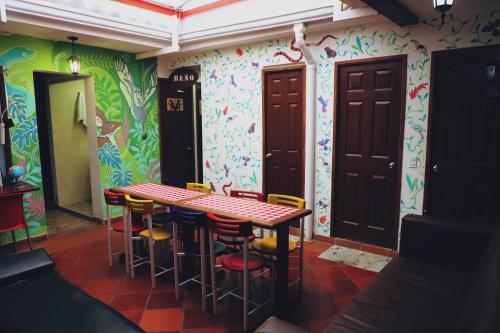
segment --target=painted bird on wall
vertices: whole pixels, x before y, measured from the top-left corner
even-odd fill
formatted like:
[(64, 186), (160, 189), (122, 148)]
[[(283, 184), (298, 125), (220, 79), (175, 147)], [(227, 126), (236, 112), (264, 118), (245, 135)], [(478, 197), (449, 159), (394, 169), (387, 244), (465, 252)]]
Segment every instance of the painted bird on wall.
[(155, 70), (150, 78), (149, 85), (145, 91), (137, 86), (133, 76), (123, 59), (117, 58), (115, 63), (115, 67), (120, 81), (120, 88), (128, 104), (131, 113), (143, 134), (142, 137), (144, 140), (147, 136), (145, 122), (147, 113), (146, 104), (155, 92), (157, 84), (157, 74)]
[(327, 46), (327, 47), (324, 48), (324, 50), (326, 54), (327, 58), (335, 58), (337, 54), (336, 51), (331, 48)]
[(324, 98), (323, 96), (319, 96), (318, 100), (322, 106), (322, 112), (327, 112), (327, 109), (328, 103)]
[(420, 135), (420, 139), (423, 140), (425, 136), (424, 134), (425, 130), (421, 125), (417, 124), (412, 120), (407, 124)]

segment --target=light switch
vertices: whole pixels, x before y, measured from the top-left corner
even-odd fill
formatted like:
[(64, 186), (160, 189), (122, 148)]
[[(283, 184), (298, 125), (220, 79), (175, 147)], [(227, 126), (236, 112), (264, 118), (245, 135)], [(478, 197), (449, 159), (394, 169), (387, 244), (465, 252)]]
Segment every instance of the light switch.
[(417, 157), (415, 156), (411, 156), (409, 160), (409, 168), (417, 168)]

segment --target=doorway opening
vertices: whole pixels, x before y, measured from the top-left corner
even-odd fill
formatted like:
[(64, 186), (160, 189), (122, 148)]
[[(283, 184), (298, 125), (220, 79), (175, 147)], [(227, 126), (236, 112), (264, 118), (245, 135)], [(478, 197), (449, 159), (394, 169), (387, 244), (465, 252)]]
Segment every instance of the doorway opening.
[[(96, 124), (93, 79), (88, 76), (81, 76), (75, 77), (68, 74), (44, 72), (34, 72), (34, 82), (42, 177), (44, 192), (44, 200), (47, 217), (48, 237), (82, 229), (94, 225), (88, 222), (102, 218), (102, 210), (100, 202), (100, 187), (97, 154)], [(68, 218), (68, 214), (79, 218)]]
[(197, 82), (188, 85), (184, 84), (179, 84), (168, 79), (163, 79), (159, 78), (159, 121), (160, 143), (161, 173), (163, 182), (166, 178), (181, 180), (188, 182), (203, 182), (202, 145), (201, 84)]
[(336, 100), (334, 128), (335, 138), (335, 151), (334, 160), (335, 172), (333, 182), (332, 236), (344, 238), (385, 247), (396, 248), (399, 217), (399, 207), (401, 183), (403, 138), (406, 80), (406, 56), (393, 56), (357, 61), (336, 62), (335, 77)]

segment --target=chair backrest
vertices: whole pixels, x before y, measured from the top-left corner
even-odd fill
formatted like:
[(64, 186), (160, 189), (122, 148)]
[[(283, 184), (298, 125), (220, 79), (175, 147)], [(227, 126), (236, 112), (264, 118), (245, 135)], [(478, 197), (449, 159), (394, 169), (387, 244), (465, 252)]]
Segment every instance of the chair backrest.
[(162, 184), (175, 187), (182, 188), (186, 188), (187, 182), (184, 180), (173, 178), (165, 178), (162, 180)]
[(206, 193), (211, 193), (211, 189), (209, 185), (200, 183), (187, 183), (186, 186), (187, 189), (190, 190)]
[(293, 196), (274, 194), (268, 194), (268, 200), (267, 202), (272, 204), (285, 205), (295, 207), (301, 209), (305, 208), (305, 200), (301, 198)]
[(243, 198), (247, 199), (251, 199), (259, 201), (264, 201), (265, 196), (264, 195), (264, 194), (259, 192), (255, 192), (239, 190), (231, 190), (230, 192), (230, 196), (233, 197)]
[(214, 233), (222, 236), (235, 237), (248, 237), (252, 235), (253, 231), (252, 222), (248, 220), (240, 220), (223, 218), (216, 215), (212, 213), (208, 212), (207, 215), (208, 224), (210, 231)]
[(154, 204), (153, 200), (141, 200), (132, 198), (128, 193), (125, 197), (127, 209), (133, 213), (144, 214), (150, 214), (154, 213)]
[(199, 212), (183, 209), (175, 206), (171, 206), (171, 210), (172, 218), (175, 223), (188, 225), (199, 226), (204, 226), (206, 222), (206, 212)]
[(3, 232), (15, 229), (24, 225), (26, 228), (26, 221), (24, 216), (23, 203), (23, 194), (14, 194), (12, 195), (3, 196), (0, 201), (0, 216), (1, 214), (0, 223), (0, 232)]
[(108, 205), (117, 206), (124, 206), (126, 205), (125, 198), (126, 194), (113, 192), (107, 189), (104, 189), (104, 195), (105, 201)]

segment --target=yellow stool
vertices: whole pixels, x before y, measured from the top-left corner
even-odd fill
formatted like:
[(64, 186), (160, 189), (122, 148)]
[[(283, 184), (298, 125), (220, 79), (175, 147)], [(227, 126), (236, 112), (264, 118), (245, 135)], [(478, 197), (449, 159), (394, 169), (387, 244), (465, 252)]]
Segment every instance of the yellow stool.
[[(253, 249), (265, 255), (274, 256), (277, 254), (277, 240), (274, 236), (272, 231), (270, 231), (270, 237), (255, 240), (253, 243)], [(301, 209), (305, 209), (305, 200), (297, 197), (284, 195), (273, 194), (269, 194), (267, 202), (273, 204), (291, 206)], [(304, 234), (303, 219), (300, 219), (300, 238), (299, 247), (294, 241), (289, 241), (288, 248), (290, 253), (299, 248), (299, 279), (293, 282), (294, 283), (299, 282), (302, 290), (303, 268), (303, 248)]]
[(135, 265), (134, 260), (132, 241), (139, 239), (147, 239), (149, 248), (149, 260), (151, 276), (152, 287), (156, 288), (156, 277), (173, 269), (174, 268), (166, 268), (161, 266), (157, 266), (163, 270), (156, 274), (155, 247), (154, 248), (155, 242), (164, 241), (172, 239), (172, 234), (168, 231), (158, 228), (153, 228), (152, 219), (152, 215), (155, 211), (154, 206), (154, 202), (151, 200), (143, 200), (133, 199), (130, 195), (126, 195), (125, 197), (128, 214), (128, 219), (129, 226), (128, 230), (131, 230), (130, 225), (132, 219), (131, 214), (134, 213), (141, 214), (147, 218), (148, 228), (140, 232), (138, 237), (133, 237), (130, 234), (129, 241), (129, 256), (131, 277), (134, 278), (135, 274), (134, 268), (139, 265), (146, 263), (147, 261), (142, 260), (139, 264)]
[(205, 193), (211, 193), (211, 189), (209, 185), (200, 183), (187, 183), (186, 185), (186, 189), (200, 192)]

